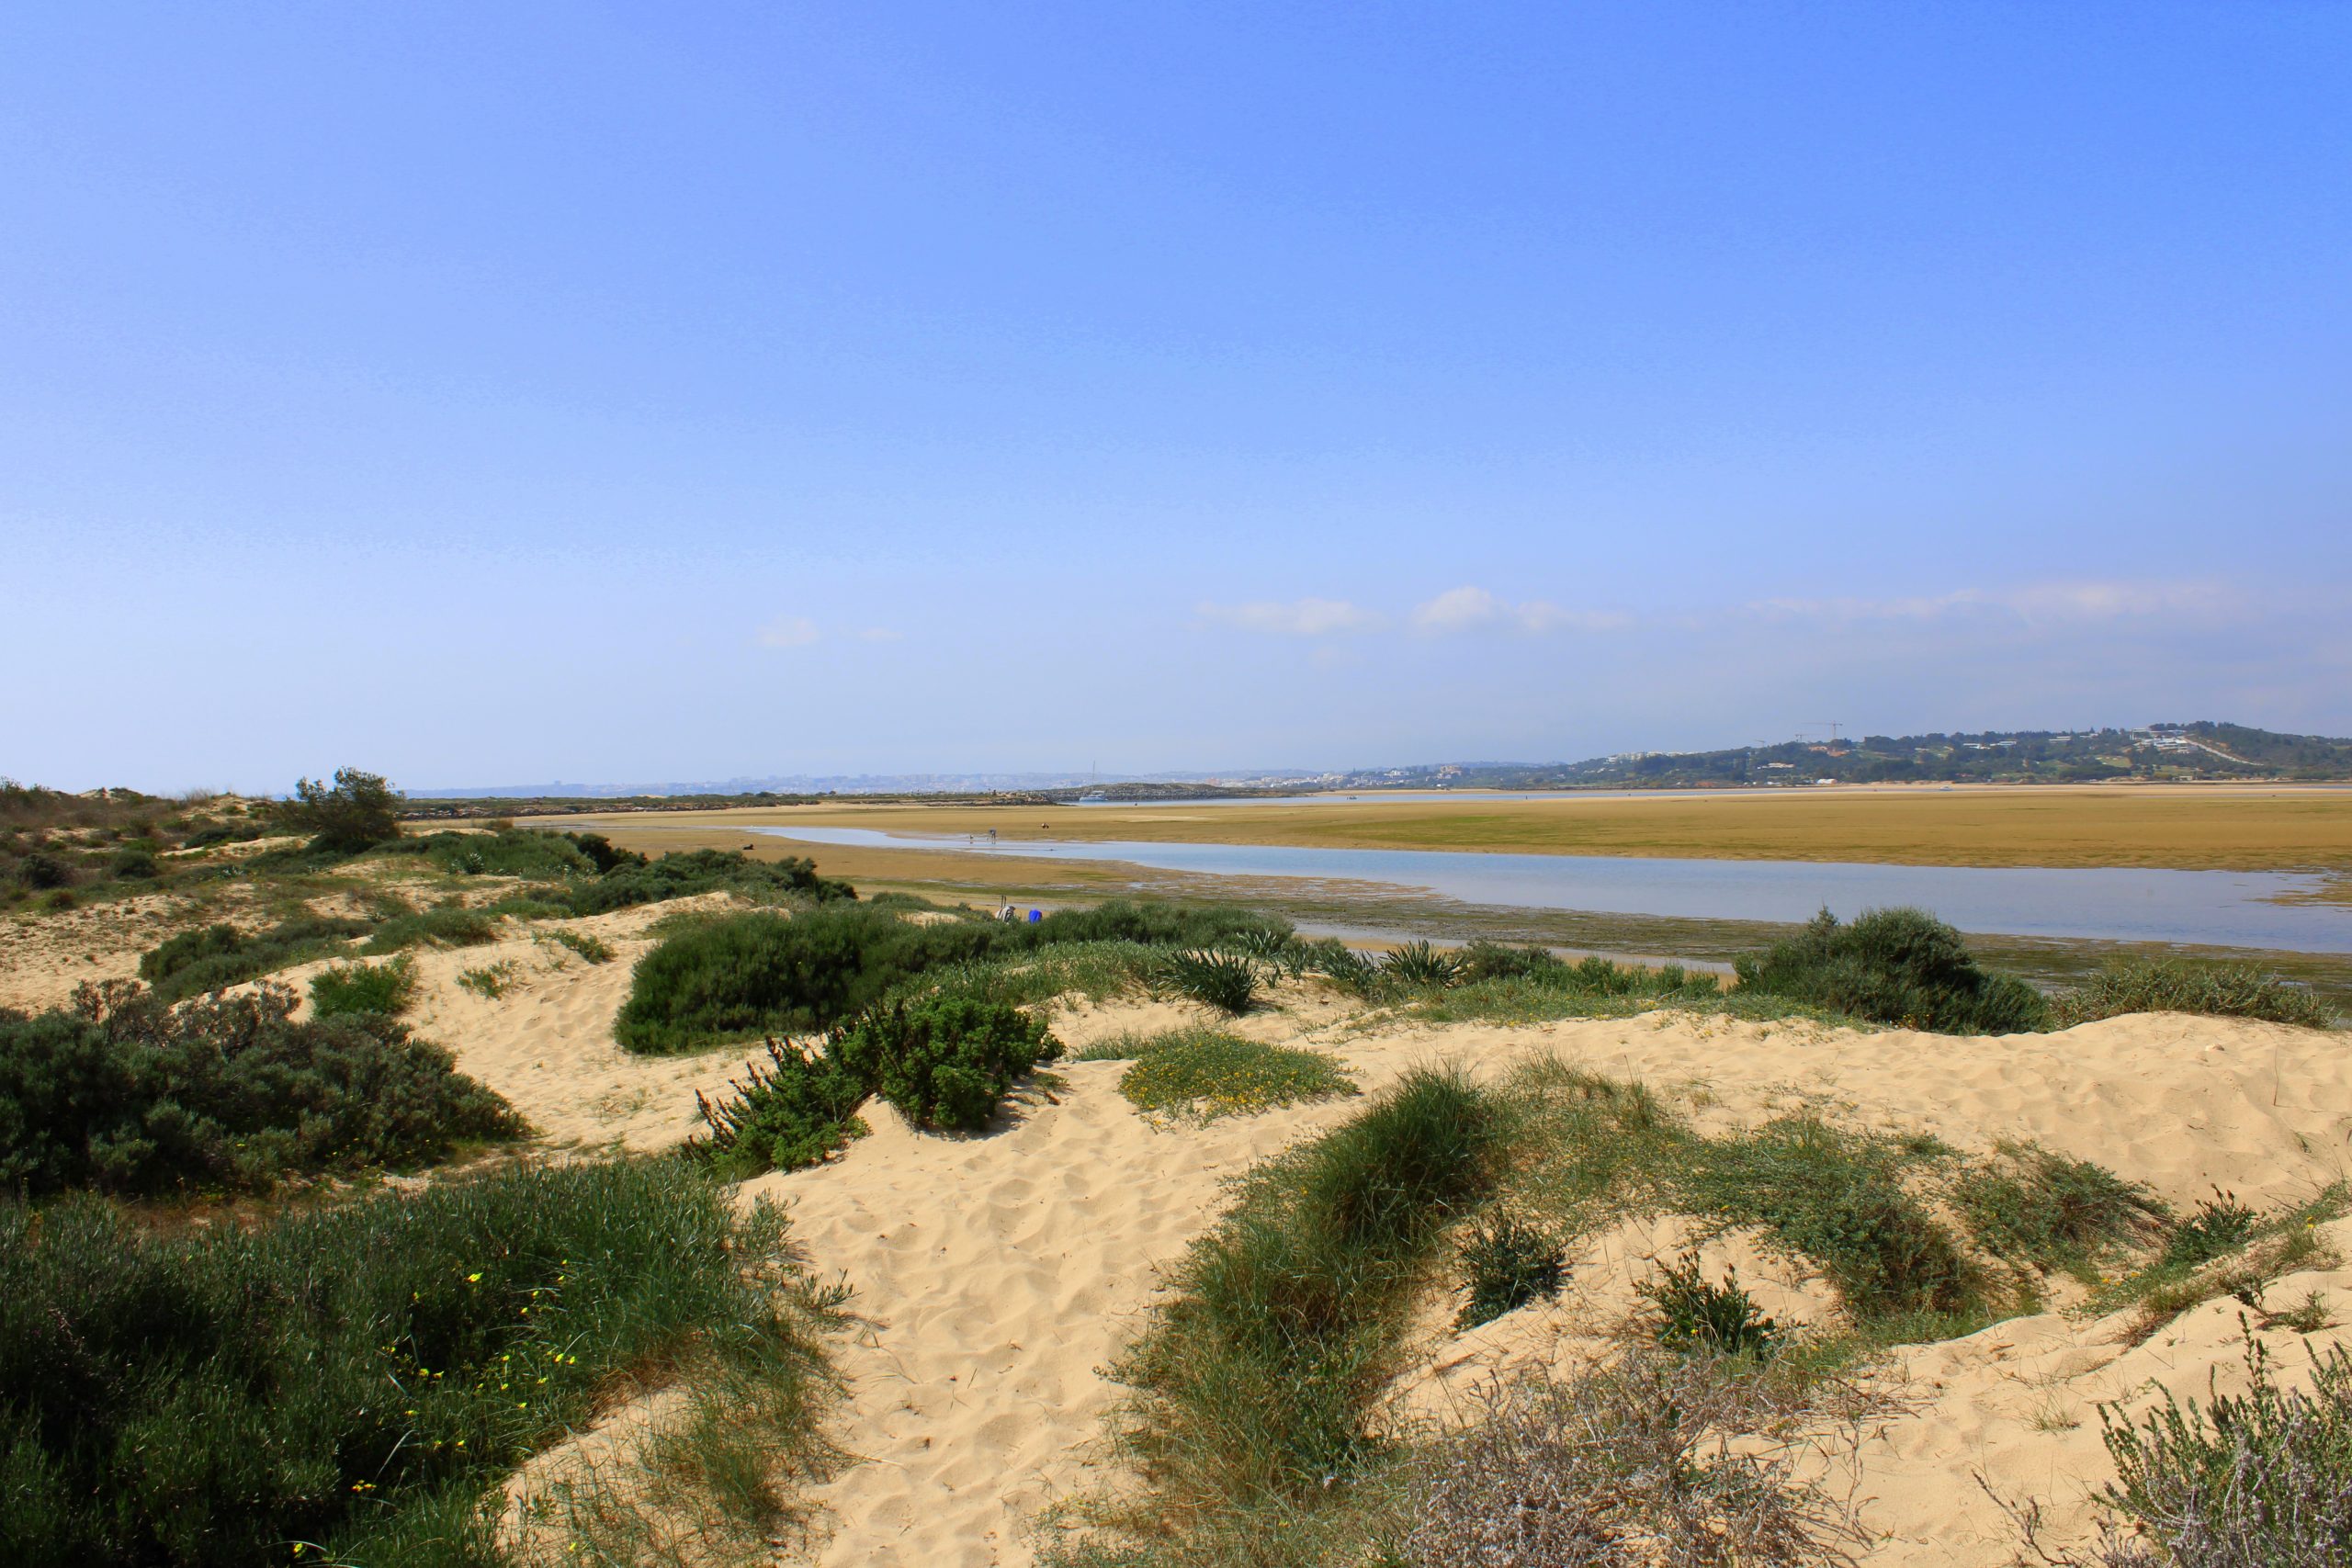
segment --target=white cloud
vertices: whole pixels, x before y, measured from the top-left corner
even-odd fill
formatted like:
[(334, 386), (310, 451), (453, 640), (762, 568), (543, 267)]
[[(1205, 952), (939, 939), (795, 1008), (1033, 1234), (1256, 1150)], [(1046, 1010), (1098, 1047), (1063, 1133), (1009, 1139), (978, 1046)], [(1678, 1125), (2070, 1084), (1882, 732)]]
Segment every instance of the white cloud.
[(1508, 602), (1482, 588), (1468, 585), (1445, 592), (1418, 606), (1411, 616), (1415, 628), (1428, 635), (1442, 635), (1492, 628), (1511, 629), (1535, 634), (1562, 629), (1603, 630), (1629, 625), (1629, 617), (1612, 613), (1569, 611), (1544, 601)]
[(820, 640), (820, 633), (815, 622), (804, 616), (784, 616), (771, 622), (758, 631), (755, 639), (760, 646), (774, 649), (784, 649), (808, 646)]
[(1289, 602), (1255, 602), (1227, 605), (1204, 603), (1198, 606), (1198, 614), (1205, 620), (1261, 633), (1310, 638), (1377, 630), (1384, 623), (1380, 615), (1347, 602), (1309, 597)]
[(2157, 616), (2207, 616), (2230, 609), (2235, 597), (2222, 584), (2204, 581), (2048, 581), (1996, 590), (1962, 589), (1938, 595), (1877, 599), (1846, 597), (1823, 599), (1776, 598), (1750, 603), (1749, 611), (1774, 619), (1937, 621), (1965, 615), (2003, 615), (2040, 625), (2089, 625)]

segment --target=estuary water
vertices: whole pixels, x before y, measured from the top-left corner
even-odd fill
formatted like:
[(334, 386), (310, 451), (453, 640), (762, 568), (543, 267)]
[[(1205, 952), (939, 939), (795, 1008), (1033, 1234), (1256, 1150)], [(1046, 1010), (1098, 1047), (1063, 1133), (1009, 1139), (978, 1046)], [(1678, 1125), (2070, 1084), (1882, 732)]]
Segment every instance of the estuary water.
[(2120, 868), (1988, 868), (1865, 863), (1583, 856), (1144, 841), (1010, 840), (995, 845), (962, 835), (922, 836), (863, 829), (794, 826), (749, 829), (810, 843), (1121, 863), (1158, 870), (1236, 876), (1343, 879), (1430, 892), (1476, 904), (1650, 916), (1796, 922), (1825, 907), (1843, 917), (1891, 904), (1921, 906), (1965, 932), (2222, 946), (2326, 953), (2352, 953), (2352, 907), (2278, 903), (2278, 897), (2317, 890), (2324, 878), (2294, 874)]

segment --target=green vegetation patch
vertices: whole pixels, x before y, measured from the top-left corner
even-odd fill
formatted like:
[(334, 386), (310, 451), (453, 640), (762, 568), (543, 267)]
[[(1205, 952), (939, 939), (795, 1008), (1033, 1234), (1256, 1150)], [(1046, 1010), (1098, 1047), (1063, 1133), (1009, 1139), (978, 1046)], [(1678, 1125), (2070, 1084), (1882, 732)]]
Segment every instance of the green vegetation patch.
[(416, 987), (411, 961), (404, 956), (384, 964), (335, 965), (313, 975), (310, 987), (314, 1018), (324, 1019), (368, 1014), (396, 1016), (412, 1004)]
[(1940, 1033), (2000, 1034), (2043, 1030), (2050, 1026), (2050, 1006), (2033, 987), (2021, 980), (1984, 971), (1955, 930), (1916, 908), (1871, 910), (1845, 924), (1825, 908), (1797, 935), (1759, 954), (1743, 954), (1735, 964), (1740, 987), (1872, 1021)]
[(165, 999), (175, 999), (226, 988), (292, 965), (345, 951), (345, 942), (371, 930), (368, 921), (303, 915), (282, 921), (262, 932), (247, 935), (230, 924), (218, 923), (179, 933), (141, 956), (139, 974)]
[(499, 939), (502, 916), (491, 911), (452, 904), (418, 913), (398, 915), (375, 926), (360, 951), (369, 954), (388, 953), (420, 945), (450, 948), (482, 945)]
[[(730, 1458), (716, 1440), (732, 1427), (750, 1475), (812, 1473), (831, 1461), (815, 1423), (831, 1385), (823, 1347), (840, 1296), (811, 1285), (773, 1207), (739, 1216), (728, 1194), (679, 1160), (533, 1167), (178, 1240), (143, 1236), (101, 1201), (0, 1205), (1, 1534), (22, 1568), (238, 1568), (306, 1561), (490, 1567), (505, 1477), (527, 1456), (589, 1425), (613, 1391), (650, 1371), (684, 1385), (697, 1404), (701, 1460)], [(754, 1546), (774, 1531), (788, 1502), (761, 1479), (727, 1500)]]
[(1122, 1046), (1133, 1053), (1135, 1065), (1120, 1077), (1119, 1091), (1141, 1111), (1158, 1117), (1205, 1121), (1231, 1114), (1249, 1114), (1307, 1100), (1357, 1093), (1352, 1077), (1329, 1056), (1314, 1051), (1269, 1045), (1210, 1029), (1179, 1030)]
[(2105, 1254), (2127, 1246), (2145, 1246), (2164, 1236), (2171, 1218), (2165, 1205), (2143, 1186), (2125, 1180), (2094, 1163), (2072, 1160), (2033, 1145), (2003, 1145), (1994, 1161), (1963, 1173), (1952, 1186), (1953, 1203), (1979, 1244), (1998, 1256), (2022, 1259), (2044, 1269), (2068, 1269), (2085, 1272)]
[(2308, 988), (2246, 965), (2203, 964), (2181, 958), (2136, 959), (2111, 964), (2053, 1000), (2054, 1021), (2061, 1027), (2126, 1014), (2166, 1011), (2256, 1020), (2312, 1028), (2333, 1028), (2337, 1021), (2334, 1010)]
[(40, 1195), (74, 1187), (136, 1194), (186, 1188), (262, 1188), (285, 1176), (378, 1167), (409, 1167), (446, 1158), (461, 1142), (516, 1138), (525, 1129), (505, 1100), (456, 1069), (449, 1055), (379, 1012), (295, 1023), (293, 993), (282, 987), (172, 1007), (131, 982), (82, 987), (72, 1009), (34, 1015), (0, 1010), (0, 1186)]

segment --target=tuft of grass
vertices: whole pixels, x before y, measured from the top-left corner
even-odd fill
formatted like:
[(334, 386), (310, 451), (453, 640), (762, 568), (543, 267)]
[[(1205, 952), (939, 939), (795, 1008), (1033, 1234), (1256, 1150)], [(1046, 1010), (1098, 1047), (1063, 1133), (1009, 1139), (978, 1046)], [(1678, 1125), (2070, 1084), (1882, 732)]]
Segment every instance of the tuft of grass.
[(1920, 909), (1902, 908), (1870, 910), (1846, 924), (1825, 908), (1796, 936), (1735, 962), (1740, 987), (1883, 1022), (1940, 1033), (2002, 1034), (2042, 1030), (2050, 1027), (2050, 1006), (2023, 980), (1982, 970), (1956, 931)]
[(1654, 1335), (1659, 1346), (1680, 1354), (1768, 1359), (1778, 1351), (1784, 1338), (1775, 1321), (1763, 1313), (1729, 1268), (1720, 1286), (1703, 1279), (1696, 1252), (1687, 1252), (1641, 1288), (1658, 1314)]
[(1313, 1051), (1268, 1045), (1208, 1029), (1185, 1029), (1114, 1046), (1131, 1055), (1135, 1064), (1120, 1078), (1119, 1092), (1140, 1110), (1157, 1117), (1206, 1121), (1231, 1114), (1250, 1114), (1306, 1100), (1357, 1093), (1352, 1078), (1329, 1057)]
[(1240, 954), (1214, 950), (1179, 950), (1166, 953), (1153, 968), (1149, 979), (1155, 990), (1182, 997), (1233, 1017), (1252, 1011), (1258, 1006), (1261, 976), (1257, 964)]
[(1463, 959), (1424, 940), (1417, 940), (1394, 948), (1380, 964), (1382, 977), (1395, 986), (1416, 989), (1443, 989), (1458, 982), (1463, 976)]
[(375, 927), (360, 951), (370, 955), (392, 953), (418, 945), (452, 948), (484, 944), (496, 940), (500, 933), (500, 916), (455, 904), (418, 913), (395, 916)]
[(2164, 1235), (2171, 1219), (2166, 1206), (2145, 1188), (2091, 1162), (2072, 1160), (2033, 1145), (2000, 1145), (1996, 1160), (1963, 1172), (1952, 1186), (1952, 1202), (1976, 1241), (1995, 1256), (2020, 1260), (2043, 1269), (2086, 1270), (2096, 1260), (2120, 1248), (2148, 1245)]
[(514, 960), (503, 960), (492, 964), (464, 970), (458, 976), (458, 984), (463, 988), (488, 1000), (498, 1000), (518, 978), (518, 966)]
[(334, 965), (312, 976), (310, 987), (313, 1017), (324, 1019), (363, 1014), (395, 1016), (406, 1010), (413, 1000), (415, 982), (410, 960), (403, 956), (383, 964)]
[(2267, 1286), (2281, 1276), (2324, 1264), (2329, 1258), (2316, 1228), (2352, 1212), (2352, 1187), (2338, 1181), (2302, 1203), (2267, 1213), (2254, 1212), (2220, 1189), (2171, 1231), (2161, 1252), (2143, 1269), (2103, 1282), (2086, 1305), (2100, 1314), (2138, 1308), (2125, 1337), (2134, 1343), (2144, 1340), (2180, 1314), (2228, 1294), (2260, 1311)]
[(1458, 1330), (1486, 1324), (1535, 1300), (1557, 1298), (1566, 1282), (1565, 1249), (1559, 1238), (1546, 1228), (1508, 1213), (1476, 1222), (1459, 1249), (1459, 1261), (1468, 1296), (1455, 1321)]
[[(0, 1520), (23, 1568), (124, 1568), (157, 1562), (211, 1568), (319, 1559), (331, 1562), (492, 1563), (488, 1527), (520, 1461), (589, 1423), (607, 1399), (652, 1380), (672, 1384), (769, 1450), (785, 1483), (822, 1473), (835, 1460), (817, 1425), (834, 1386), (824, 1344), (838, 1325), (842, 1292), (814, 1283), (772, 1205), (739, 1216), (725, 1191), (674, 1159), (525, 1167), (294, 1215), (250, 1231), (228, 1226), (174, 1240), (145, 1236), (96, 1201), (0, 1205), (0, 1379), (12, 1393), (0, 1412)], [(787, 1494), (769, 1492), (771, 1516), (789, 1508)]]
[(592, 964), (600, 964), (609, 961), (615, 956), (615, 949), (607, 942), (594, 935), (559, 928), (545, 933), (547, 939), (570, 950)]
[(1498, 1105), (1457, 1073), (1419, 1069), (1338, 1129), (1257, 1170), (1225, 1221), (1191, 1248), (1144, 1336), (1114, 1370), (1134, 1393), (1123, 1414), (1121, 1439), (1143, 1483), (1100, 1515), (1104, 1535), (1064, 1551), (1066, 1559), (1103, 1561), (1150, 1539), (1312, 1540), (1316, 1513), (1351, 1496), (1346, 1483), (1374, 1468), (1381, 1446), (1367, 1425), (1399, 1357), (1397, 1337), (1412, 1289), (1451, 1221), (1491, 1187), (1504, 1129)]
[(2254, 1210), (2239, 1202), (2233, 1193), (2215, 1186), (2212, 1196), (2200, 1201), (2197, 1209), (2175, 1227), (2166, 1241), (2162, 1261), (2171, 1266), (2193, 1268), (2245, 1246), (2258, 1233), (2262, 1217)]
[(2146, 958), (2114, 963), (2052, 1001), (2054, 1021), (2061, 1027), (2131, 1013), (2167, 1011), (2256, 1020), (2311, 1028), (2333, 1028), (2337, 1021), (2334, 1011), (2310, 989), (2243, 964), (2203, 964), (2182, 958)]

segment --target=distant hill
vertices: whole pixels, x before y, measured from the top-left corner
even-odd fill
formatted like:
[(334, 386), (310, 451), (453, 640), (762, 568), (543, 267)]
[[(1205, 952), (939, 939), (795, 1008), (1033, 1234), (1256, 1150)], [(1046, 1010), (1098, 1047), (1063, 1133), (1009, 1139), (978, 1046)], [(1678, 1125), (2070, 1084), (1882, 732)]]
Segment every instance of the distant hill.
[(2206, 779), (2352, 780), (2352, 739), (2284, 734), (2226, 723), (2201, 721), (2070, 732), (1996, 731), (1800, 741), (1695, 752), (1629, 752), (1570, 763), (1530, 764), (1480, 762), (1365, 771), (1318, 779), (1325, 786), (1345, 789), (1431, 787), (1532, 789), (1741, 786), (1835, 783), (2090, 782), (2128, 779), (2186, 781)]

